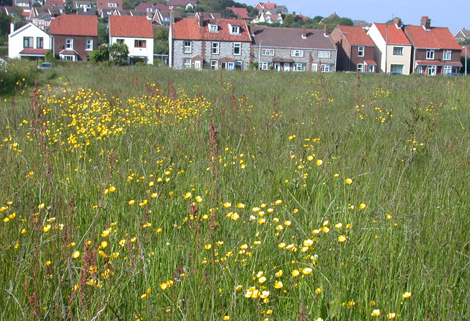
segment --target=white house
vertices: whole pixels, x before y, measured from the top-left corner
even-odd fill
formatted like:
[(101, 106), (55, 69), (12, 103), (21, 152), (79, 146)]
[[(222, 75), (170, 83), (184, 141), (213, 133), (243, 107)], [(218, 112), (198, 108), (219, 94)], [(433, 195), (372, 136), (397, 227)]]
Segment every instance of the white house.
[(144, 62), (148, 64), (153, 64), (154, 43), (152, 22), (144, 16), (116, 16), (114, 15), (109, 17), (109, 44), (111, 45), (115, 43), (122, 43), (126, 44), (129, 50), (129, 63), (134, 64), (137, 62)]
[(52, 36), (48, 34), (44, 31), (32, 23), (29, 23), (15, 31), (14, 28), (14, 24), (11, 25), (11, 30), (8, 41), (8, 58), (27, 58), (34, 60), (44, 59), (46, 52), (52, 49)]

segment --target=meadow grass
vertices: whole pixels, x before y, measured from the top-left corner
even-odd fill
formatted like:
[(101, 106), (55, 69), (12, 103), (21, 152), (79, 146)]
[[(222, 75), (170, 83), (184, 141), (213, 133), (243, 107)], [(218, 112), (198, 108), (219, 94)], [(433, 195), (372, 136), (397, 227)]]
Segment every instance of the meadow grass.
[(41, 73), (37, 87), (20, 83), (16, 97), (2, 97), (0, 128), (2, 173), (0, 239), (0, 320), (328, 320), (470, 320), (469, 152), (470, 82), (464, 78), (305, 73), (250, 72), (222, 72), (147, 68), (83, 68), (57, 68)]

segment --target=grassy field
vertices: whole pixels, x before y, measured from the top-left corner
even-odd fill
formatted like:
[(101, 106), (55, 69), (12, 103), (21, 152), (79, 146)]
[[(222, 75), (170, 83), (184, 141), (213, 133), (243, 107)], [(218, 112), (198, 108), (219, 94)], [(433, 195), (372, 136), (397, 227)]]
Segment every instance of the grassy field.
[(19, 81), (16, 96), (1, 97), (0, 150), (3, 182), (0, 189), (0, 320), (244, 320), (470, 320), (470, 157), (470, 81), (464, 78), (305, 73), (188, 71), (151, 68), (54, 68), (40, 74), (37, 89)]

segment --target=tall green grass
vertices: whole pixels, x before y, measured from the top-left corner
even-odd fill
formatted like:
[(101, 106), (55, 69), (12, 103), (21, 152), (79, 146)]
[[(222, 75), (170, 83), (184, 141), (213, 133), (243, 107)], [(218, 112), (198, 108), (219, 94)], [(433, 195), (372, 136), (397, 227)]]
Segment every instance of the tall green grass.
[(0, 160), (2, 164), (0, 251), (1, 264), (0, 293), (0, 319), (81, 320), (379, 320), (395, 318), (405, 320), (469, 320), (470, 221), (469, 217), (468, 132), (470, 98), (467, 78), (458, 78), (305, 73), (188, 71), (151, 68), (58, 68), (41, 73), (38, 87), (2, 101)]

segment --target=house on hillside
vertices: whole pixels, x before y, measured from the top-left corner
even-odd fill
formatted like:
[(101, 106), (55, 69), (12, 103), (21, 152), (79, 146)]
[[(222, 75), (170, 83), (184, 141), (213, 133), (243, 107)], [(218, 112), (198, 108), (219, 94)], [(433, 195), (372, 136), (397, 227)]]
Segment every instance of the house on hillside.
[(110, 15), (112, 15), (115, 10), (122, 10), (123, 8), (123, 4), (122, 0), (98, 0), (97, 3), (97, 8), (99, 16), (104, 19), (107, 20)]
[(410, 75), (411, 65), (412, 46), (402, 29), (401, 20), (397, 17), (393, 23), (388, 24), (382, 23), (373, 23), (367, 33), (374, 43), (376, 47), (375, 58), (378, 65), (379, 72), (384, 73), (399, 74)]
[(44, 59), (47, 51), (52, 49), (52, 37), (42, 29), (30, 22), (24, 26), (14, 31), (14, 24), (11, 25), (12, 29), (8, 37), (8, 58), (20, 58), (34, 60)]
[(53, 49), (55, 54), (59, 55), (61, 60), (80, 61), (87, 61), (91, 52), (97, 48), (98, 35), (97, 20), (97, 16), (75, 15), (61, 15), (53, 19), (50, 26), (51, 34), (54, 38), (54, 42)]
[(129, 64), (133, 65), (138, 62), (143, 62), (147, 64), (153, 64), (154, 43), (152, 22), (144, 16), (113, 16), (115, 15), (109, 17), (109, 44), (111, 45), (115, 43), (122, 43), (126, 44), (129, 50)]
[(470, 39), (470, 30), (465, 30), (467, 29), (463, 28), (456, 33), (454, 37), (458, 42), (468, 40), (466, 39)]
[(167, 0), (167, 6), (169, 6), (170, 10), (180, 9), (189, 10), (189, 11), (194, 9), (197, 5), (198, 1), (196, 0)]
[(412, 72), (433, 76), (439, 74), (445, 74), (458, 73), (462, 67), (461, 58), (461, 54), (462, 48), (451, 33), (448, 28), (442, 27), (431, 27), (431, 19), (423, 15), (420, 26), (406, 25), (403, 30), (413, 46), (412, 59)]
[(253, 7), (256, 9), (260, 12), (263, 11), (270, 11), (271, 13), (282, 14), (286, 15), (290, 13), (285, 5), (279, 5), (279, 6), (275, 3), (269, 3), (271, 2), (263, 3), (259, 2)]
[(172, 13), (174, 18), (175, 19), (182, 19), (182, 15), (181, 12), (168, 11), (164, 11), (156, 10), (154, 14), (152, 20), (155, 23), (165, 27), (169, 27), (170, 25), (170, 21)]
[(337, 65), (337, 70), (340, 71), (377, 72), (377, 64), (375, 61), (375, 45), (362, 27), (358, 26), (346, 26), (338, 25), (333, 31), (330, 36), (336, 45), (338, 50)]
[(323, 29), (308, 29), (304, 26), (302, 29), (292, 28), (277, 28), (265, 26), (251, 25), (250, 29), (253, 36), (253, 57), (259, 64), (259, 69), (262, 70), (274, 69), (280, 71), (313, 71), (332, 72), (336, 71), (337, 48), (329, 35), (327, 26)]
[(233, 7), (226, 7), (226, 10), (230, 10), (234, 12), (235, 16), (236, 14), (238, 18), (245, 19), (251, 19), (251, 18), (248, 13), (248, 11), (246, 8), (242, 8), (231, 6)]
[(192, 18), (186, 18), (172, 23), (170, 30), (170, 66), (175, 68), (218, 69), (222, 69), (233, 70), (237, 69), (246, 70), (251, 62), (250, 58), (252, 39), (245, 20), (235, 19), (205, 19), (203, 15), (198, 14), (196, 19)]

